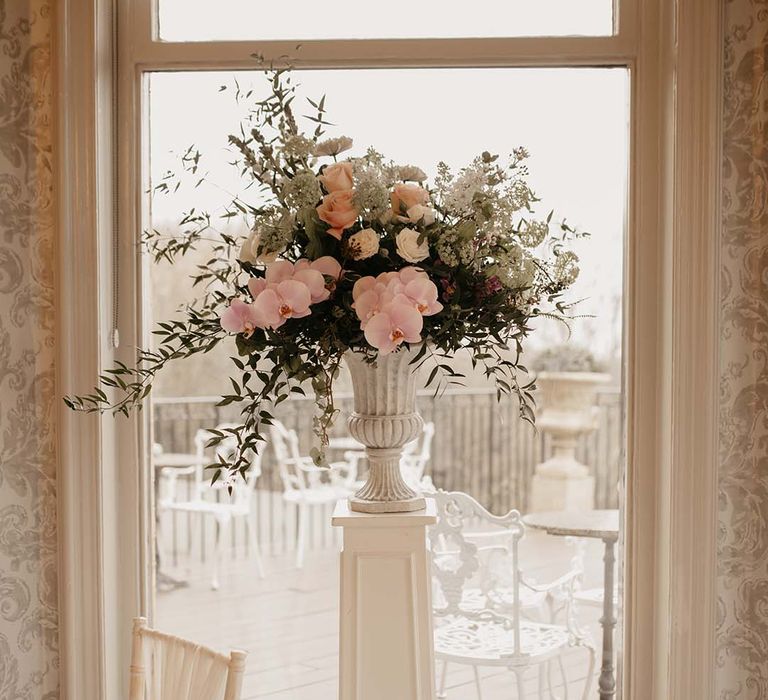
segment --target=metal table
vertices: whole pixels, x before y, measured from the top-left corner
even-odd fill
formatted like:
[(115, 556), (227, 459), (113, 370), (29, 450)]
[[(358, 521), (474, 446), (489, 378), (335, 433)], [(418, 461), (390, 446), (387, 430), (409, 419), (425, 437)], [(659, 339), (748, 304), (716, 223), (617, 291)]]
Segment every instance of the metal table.
[(153, 456), (155, 501), (156, 539), (156, 552), (155, 556), (156, 570), (156, 584), (159, 589), (172, 590), (189, 586), (188, 581), (174, 578), (164, 572), (161, 567), (162, 563), (159, 544), (160, 530), (159, 521), (160, 517), (159, 508), (159, 470), (164, 468), (179, 469), (186, 469), (197, 465), (199, 458), (197, 454), (187, 453), (166, 453), (162, 452)]
[(556, 511), (531, 513), (523, 517), (523, 522), (529, 527), (541, 530), (553, 536), (568, 536), (585, 538), (602, 539), (605, 548), (604, 567), (603, 614), (600, 620), (603, 632), (603, 644), (601, 669), (598, 686), (600, 700), (610, 700), (616, 695), (616, 682), (613, 655), (614, 630), (617, 623), (616, 612), (614, 606), (614, 578), (615, 548), (619, 535), (619, 510), (594, 510), (592, 511)]

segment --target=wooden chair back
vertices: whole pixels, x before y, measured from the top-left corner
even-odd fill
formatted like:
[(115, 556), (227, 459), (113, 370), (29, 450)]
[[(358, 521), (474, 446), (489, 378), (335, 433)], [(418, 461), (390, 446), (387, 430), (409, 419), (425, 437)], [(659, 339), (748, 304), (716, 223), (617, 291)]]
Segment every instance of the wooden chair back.
[(227, 656), (187, 640), (149, 628), (146, 618), (134, 618), (129, 700), (240, 700), (246, 655), (244, 651), (233, 651)]

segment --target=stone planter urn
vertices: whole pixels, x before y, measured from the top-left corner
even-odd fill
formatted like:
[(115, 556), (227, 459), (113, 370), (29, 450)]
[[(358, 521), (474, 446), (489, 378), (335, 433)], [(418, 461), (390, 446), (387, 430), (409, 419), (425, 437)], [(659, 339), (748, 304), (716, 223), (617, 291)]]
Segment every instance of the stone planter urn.
[(378, 358), (374, 364), (366, 363), (364, 355), (350, 351), (344, 356), (352, 378), (354, 399), (353, 410), (348, 422), (351, 435), (365, 446), (369, 469), (367, 481), (350, 500), (350, 507), (353, 511), (371, 513), (398, 513), (422, 510), (425, 506), (425, 500), (406, 484), (401, 475), (400, 460), (404, 446), (418, 437), (423, 427), (423, 421), (416, 409), (416, 376), (411, 362), (419, 350), (419, 346), (408, 349), (402, 348), (398, 351)]
[(537, 378), (539, 408), (536, 426), (551, 437), (552, 457), (537, 465), (533, 479), (529, 507), (529, 511), (568, 510), (590, 510), (594, 508), (594, 479), (587, 466), (576, 460), (576, 450), (580, 436), (595, 430), (597, 415), (594, 403), (598, 387), (611, 380), (608, 374), (585, 372), (541, 372)]

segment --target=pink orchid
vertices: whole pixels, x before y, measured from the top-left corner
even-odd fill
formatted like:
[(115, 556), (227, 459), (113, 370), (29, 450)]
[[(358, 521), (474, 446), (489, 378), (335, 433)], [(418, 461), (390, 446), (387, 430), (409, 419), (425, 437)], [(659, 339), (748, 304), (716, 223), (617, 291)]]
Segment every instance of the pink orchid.
[(277, 284), (284, 281), (289, 280), (293, 277), (294, 271), (294, 264), (285, 260), (278, 260), (266, 266), (265, 279), (268, 285)]
[(382, 310), (383, 306), (391, 302), (399, 291), (400, 284), (397, 273), (382, 273), (375, 278), (371, 276), (363, 277), (356, 281), (353, 287), (353, 306), (361, 322), (361, 328), (364, 330), (368, 321), (376, 314)]
[(266, 279), (253, 277), (248, 282), (248, 288), (254, 300), (268, 287)]
[(405, 285), (403, 292), (406, 297), (413, 302), (417, 310), (423, 315), (427, 316), (436, 314), (443, 309), (443, 305), (438, 301), (438, 290), (435, 284), (427, 278), (416, 277)]
[(363, 292), (353, 304), (353, 306), (361, 323), (361, 329), (365, 330), (368, 321), (381, 311), (388, 304), (394, 300), (395, 296), (392, 292), (380, 285), (376, 285), (375, 287)]
[(289, 318), (301, 318), (310, 315), (311, 293), (307, 285), (297, 280), (288, 279), (280, 282), (274, 286), (270, 286), (259, 294), (253, 305), (259, 311), (265, 327), (276, 329), (284, 324)]
[(309, 288), (311, 296), (311, 303), (317, 303), (328, 299), (330, 295), (330, 291), (326, 286), (324, 277), (319, 271), (308, 268), (299, 269), (293, 274), (293, 279), (302, 282)]
[[(331, 256), (324, 256), (314, 261), (310, 261), (302, 258), (297, 261), (294, 266), (294, 278), (302, 280), (309, 285), (312, 291), (313, 303), (325, 300), (329, 297), (335, 286), (335, 282), (340, 278), (342, 272), (342, 268), (339, 262)], [(326, 290), (326, 294), (316, 289), (317, 279), (314, 273), (318, 273)], [(333, 281), (326, 284), (326, 277), (330, 277)], [(311, 271), (312, 275), (305, 274)]]
[(359, 278), (354, 284), (352, 292), (353, 301), (356, 301), (362, 294), (375, 288), (377, 283), (376, 278), (369, 276)]
[(413, 306), (403, 300), (398, 296), (378, 313), (369, 320), (364, 332), (367, 342), (384, 356), (394, 350), (403, 342), (415, 343), (421, 340), (421, 331), (423, 327), (423, 317)]
[(330, 277), (334, 280), (338, 280), (340, 277), (342, 272), (342, 268), (339, 262), (332, 256), (323, 256), (313, 261), (310, 265), (311, 269), (316, 270), (325, 276)]
[(244, 333), (246, 337), (250, 337), (256, 328), (261, 326), (261, 316), (254, 304), (249, 304), (235, 297), (230, 303), (230, 305), (222, 314), (220, 320), (221, 327), (226, 331), (230, 333)]
[(400, 272), (381, 272), (376, 278), (377, 282), (388, 286), (394, 283), (400, 282)]
[(428, 280), (429, 278), (427, 274), (423, 269), (413, 266), (408, 266), (401, 269), (398, 274), (403, 284), (406, 285), (414, 279), (423, 279)]

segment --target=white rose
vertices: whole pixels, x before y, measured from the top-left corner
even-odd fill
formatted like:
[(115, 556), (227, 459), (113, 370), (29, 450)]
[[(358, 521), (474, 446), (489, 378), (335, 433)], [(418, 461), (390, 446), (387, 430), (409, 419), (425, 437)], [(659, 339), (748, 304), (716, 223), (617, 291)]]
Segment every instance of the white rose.
[(409, 228), (404, 228), (396, 235), (396, 244), (397, 252), (406, 262), (415, 263), (421, 261), (427, 258), (429, 254), (429, 248), (426, 238), (419, 245), (418, 240), (421, 233)]
[(277, 259), (278, 252), (263, 252), (259, 255), (259, 250), (261, 238), (258, 229), (254, 229), (245, 240), (242, 244), (238, 258), (242, 261), (255, 265), (259, 263), (265, 264), (273, 262)]
[(407, 211), (408, 219), (413, 223), (418, 223), (423, 219), (424, 225), (431, 225), (435, 220), (435, 214), (432, 208), (421, 204), (417, 204), (410, 207)]
[(366, 228), (350, 236), (348, 243), (351, 250), (353, 259), (360, 260), (366, 259), (377, 253), (379, 249), (379, 236), (372, 228)]

